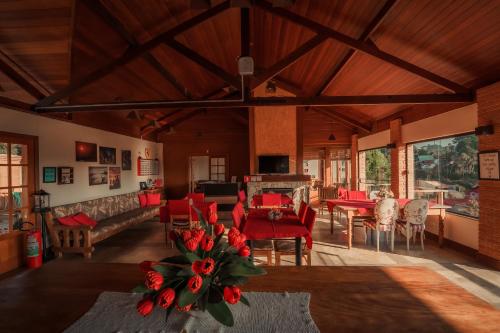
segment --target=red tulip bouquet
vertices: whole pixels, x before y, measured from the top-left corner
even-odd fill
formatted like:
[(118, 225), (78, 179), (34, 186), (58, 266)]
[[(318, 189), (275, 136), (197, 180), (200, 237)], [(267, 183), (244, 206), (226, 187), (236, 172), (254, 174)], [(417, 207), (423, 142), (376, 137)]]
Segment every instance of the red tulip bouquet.
[(180, 255), (166, 258), (157, 263), (148, 261), (141, 263), (141, 268), (146, 274), (145, 281), (132, 291), (144, 294), (143, 298), (137, 305), (137, 310), (141, 315), (146, 316), (150, 314), (155, 306), (166, 309), (166, 319), (175, 307), (176, 311), (185, 312), (193, 310), (208, 311), (212, 317), (224, 325), (233, 326), (234, 320), (230, 309), (226, 303), (235, 304), (240, 301), (249, 306), (248, 300), (242, 295), (239, 287), (248, 281), (248, 277), (266, 274), (265, 270), (255, 266), (249, 257), (250, 249), (245, 244), (246, 236), (233, 226), (228, 234), (228, 243), (223, 239), (224, 231), (224, 226), (210, 219), (210, 226), (206, 222), (198, 211), (200, 224), (198, 229), (179, 231), (172, 231), (169, 236), (175, 243)]

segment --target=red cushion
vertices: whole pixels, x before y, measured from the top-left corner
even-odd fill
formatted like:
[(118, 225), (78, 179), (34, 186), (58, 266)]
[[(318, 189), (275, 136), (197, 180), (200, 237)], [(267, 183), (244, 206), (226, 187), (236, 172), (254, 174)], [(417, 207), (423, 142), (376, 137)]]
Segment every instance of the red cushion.
[(161, 205), (161, 197), (160, 193), (147, 193), (147, 206), (157, 206)]
[(139, 194), (138, 196), (141, 209), (142, 208), (143, 208), (147, 206), (147, 198), (146, 194)]
[(98, 224), (97, 223), (96, 221), (85, 214), (83, 213), (79, 213), (75, 215), (74, 214), (73, 219), (81, 225), (87, 225), (93, 227), (94, 227)]
[(62, 217), (58, 218), (59, 223), (66, 226), (78, 226), (80, 225), (78, 222), (74, 220), (73, 216), (64, 216), (66, 217)]

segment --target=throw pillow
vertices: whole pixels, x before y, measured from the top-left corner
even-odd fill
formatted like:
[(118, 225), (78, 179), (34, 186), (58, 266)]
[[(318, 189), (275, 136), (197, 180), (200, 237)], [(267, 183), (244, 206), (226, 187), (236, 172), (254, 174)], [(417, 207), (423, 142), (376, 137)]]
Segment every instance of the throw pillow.
[(79, 213), (75, 215), (74, 214), (73, 219), (81, 225), (87, 225), (93, 227), (94, 227), (98, 224), (97, 223), (96, 221), (85, 214), (83, 213)]

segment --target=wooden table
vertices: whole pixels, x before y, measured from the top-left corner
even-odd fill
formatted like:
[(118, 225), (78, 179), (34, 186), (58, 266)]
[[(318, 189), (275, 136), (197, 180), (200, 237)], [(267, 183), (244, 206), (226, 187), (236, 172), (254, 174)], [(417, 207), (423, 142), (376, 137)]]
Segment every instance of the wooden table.
[[(336, 205), (334, 209), (338, 212), (340, 217), (341, 217), (343, 213), (346, 217), (347, 223), (347, 237), (348, 249), (351, 249), (352, 245), (352, 240), (353, 216), (373, 216), (373, 213), (367, 214), (366, 213), (362, 214), (360, 212), (360, 208), (347, 205)], [(428, 216), (439, 216), (439, 227), (438, 236), (439, 240), (438, 242), (440, 247), (444, 246), (443, 245), (444, 239), (444, 228), (446, 213), (446, 209), (452, 208), (450, 206), (439, 204), (435, 204), (437, 205), (430, 206), (428, 212)], [(333, 234), (333, 211), (330, 213), (331, 231)], [(400, 209), (402, 210), (405, 207), (401, 205)]]
[[(498, 331), (498, 320), (500, 312), (485, 302), (453, 284), (437, 273), (422, 267), (291, 267), (266, 267), (268, 275), (251, 278), (249, 283), (241, 288), (245, 291), (292, 292), (311, 292), (310, 312), (321, 332), (435, 332), (483, 333)], [(71, 261), (62, 259), (48, 263), (38, 270), (28, 271), (0, 281), (0, 332), (22, 332), (53, 333), (62, 332), (91, 308), (99, 294), (104, 291), (128, 292), (144, 278), (137, 265), (125, 264), (106, 264), (86, 263), (82, 260)]]

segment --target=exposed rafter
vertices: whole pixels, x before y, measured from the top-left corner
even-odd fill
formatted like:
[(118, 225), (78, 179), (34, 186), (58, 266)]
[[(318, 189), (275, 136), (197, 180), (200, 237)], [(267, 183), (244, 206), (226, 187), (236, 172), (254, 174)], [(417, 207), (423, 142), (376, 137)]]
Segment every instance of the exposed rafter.
[(328, 106), (351, 105), (405, 104), (431, 104), (465, 102), (473, 102), (475, 97), (471, 94), (423, 94), (419, 95), (375, 95), (353, 96), (327, 96), (305, 97), (263, 97), (253, 98), (245, 101), (231, 100), (210, 100), (176, 101), (167, 100), (161, 101), (125, 102), (72, 105), (58, 105), (43, 107), (36, 107), (35, 110), (41, 113), (62, 112), (105, 111), (140, 109), (169, 108), (228, 108), (232, 107), (236, 108), (262, 106)]
[[(123, 25), (100, 1), (90, 0), (86, 0), (82, 1), (96, 14), (100, 16), (102, 20), (121, 36), (131, 47), (137, 47), (140, 45), (136, 38), (130, 33), (127, 30)], [(154, 68), (171, 84), (184, 96), (191, 99), (191, 93), (180, 83), (177, 80), (151, 53), (146, 52), (141, 56)]]
[(94, 71), (88, 75), (60, 90), (54, 94), (43, 99), (36, 106), (45, 106), (50, 105), (61, 99), (66, 97), (86, 86), (113, 72), (116, 69), (131, 62), (143, 54), (153, 49), (161, 44), (173, 39), (176, 36), (186, 31), (204, 21), (224, 11), (230, 7), (230, 1), (224, 1), (224, 2), (192, 18), (161, 34), (147, 42), (136, 47), (130, 47), (123, 55), (104, 66)]
[(285, 9), (274, 7), (266, 1), (262, 0), (254, 0), (258, 6), (271, 13), (279, 16), (306, 27), (316, 32), (316, 33), (325, 35), (342, 43), (347, 46), (377, 58), (414, 74), (447, 90), (459, 93), (468, 93), (469, 89), (438, 75), (378, 49), (369, 43), (357, 40), (351, 37), (314, 21)]
[(158, 129), (156, 130), (157, 134), (158, 134), (172, 127), (179, 125), (179, 124), (188, 120), (199, 114), (205, 110), (203, 109), (195, 109), (197, 110), (193, 110), (178, 118), (169, 122)]
[(0, 107), (4, 107), (16, 110), (25, 111), (30, 111), (31, 109), (31, 105), (27, 103), (20, 101), (1, 96), (0, 97)]
[[(387, 0), (384, 5), (377, 14), (370, 22), (366, 28), (363, 32), (358, 40), (362, 42), (364, 41), (366, 42), (370, 41), (370, 37), (376, 30), (387, 16), (390, 11), (394, 7), (398, 0)], [(331, 70), (328, 74), (326, 79), (320, 86), (315, 95), (319, 96), (319, 95), (323, 94), (336, 77), (337, 77), (350, 61), (357, 52), (357, 49), (349, 49), (347, 53), (343, 59), (337, 64)]]
[(346, 126), (350, 128), (354, 128), (366, 133), (372, 132), (371, 131), (371, 129), (367, 126), (355, 120), (351, 119), (348, 117), (337, 111), (328, 110), (323, 108), (318, 107), (314, 107), (309, 109), (317, 113), (339, 122)]
[(35, 86), (27, 79), (22, 75), (12, 66), (7, 62), (6, 55), (5, 57), (2, 51), (0, 54), (0, 71), (2, 72), (13, 81), (26, 92), (37, 100), (44, 98), (46, 95), (39, 89)]

